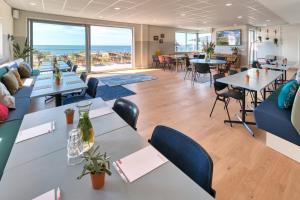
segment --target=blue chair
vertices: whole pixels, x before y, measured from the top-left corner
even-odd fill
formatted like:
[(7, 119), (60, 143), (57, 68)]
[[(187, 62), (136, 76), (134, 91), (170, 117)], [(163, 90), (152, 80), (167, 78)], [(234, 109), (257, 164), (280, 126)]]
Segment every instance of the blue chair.
[(153, 147), (154, 147), (160, 152), (169, 160), (200, 186), (215, 198), (215, 192), (212, 188), (213, 162), (208, 153), (197, 143), (193, 140), (182, 133), (176, 130), (163, 126), (157, 126), (154, 130), (150, 142)]
[(99, 82), (97, 78), (90, 78), (87, 83), (88, 87), (81, 95), (75, 96), (70, 97), (63, 100), (63, 105), (69, 104), (77, 102), (94, 98), (96, 98), (97, 92), (98, 82)]

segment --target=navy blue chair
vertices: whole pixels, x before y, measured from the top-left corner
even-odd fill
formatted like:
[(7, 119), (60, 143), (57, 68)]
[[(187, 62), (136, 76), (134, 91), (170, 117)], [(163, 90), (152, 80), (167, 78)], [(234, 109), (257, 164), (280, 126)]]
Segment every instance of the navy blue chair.
[(155, 148), (161, 153), (171, 162), (175, 165), (194, 181), (205, 190), (215, 198), (215, 192), (212, 188), (213, 166), (213, 162), (208, 153), (197, 143), (193, 140), (182, 133), (176, 130), (163, 126), (157, 126), (154, 130), (150, 141), (151, 145)]
[(81, 95), (75, 96), (70, 97), (63, 100), (63, 105), (69, 104), (77, 102), (94, 98), (96, 98), (97, 92), (98, 82), (99, 82), (97, 78), (90, 78), (88, 81), (87, 85), (88, 87)]
[(137, 130), (136, 126), (139, 114), (139, 110), (136, 104), (128, 100), (123, 98), (120, 98), (116, 100), (112, 109), (125, 121), (134, 129)]

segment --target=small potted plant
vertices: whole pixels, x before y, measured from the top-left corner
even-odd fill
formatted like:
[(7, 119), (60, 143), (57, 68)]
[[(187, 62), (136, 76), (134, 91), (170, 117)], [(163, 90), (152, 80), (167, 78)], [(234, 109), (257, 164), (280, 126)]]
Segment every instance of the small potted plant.
[(89, 117), (89, 113), (87, 112), (83, 112), (83, 114), (80, 114), (80, 118), (78, 123), (77, 128), (80, 129), (82, 135), (82, 139), (84, 143), (84, 151), (87, 151), (92, 148), (92, 147), (94, 143), (94, 132), (92, 124)]
[(206, 41), (208, 42), (204, 43), (203, 44), (203, 52), (207, 53), (206, 54), (205, 60), (210, 60), (212, 55), (214, 54), (215, 46), (216, 46), (215, 43), (211, 42)]
[(74, 114), (75, 110), (71, 108), (69, 108), (64, 111), (66, 118), (67, 125), (68, 124), (73, 124)]
[(56, 69), (54, 74), (55, 80), (56, 85), (60, 85), (61, 81), (61, 73), (59, 69)]
[(100, 189), (104, 186), (105, 180), (105, 174), (111, 175), (109, 158), (106, 153), (102, 154), (98, 152), (99, 146), (95, 147), (97, 148), (93, 148), (88, 151), (83, 155), (84, 163), (83, 171), (81, 172), (80, 176), (77, 177), (77, 179), (81, 179), (84, 176), (90, 174), (91, 178), (92, 185), (94, 189)]
[(239, 50), (238, 47), (233, 47), (231, 48), (232, 52), (233, 55), (237, 55)]

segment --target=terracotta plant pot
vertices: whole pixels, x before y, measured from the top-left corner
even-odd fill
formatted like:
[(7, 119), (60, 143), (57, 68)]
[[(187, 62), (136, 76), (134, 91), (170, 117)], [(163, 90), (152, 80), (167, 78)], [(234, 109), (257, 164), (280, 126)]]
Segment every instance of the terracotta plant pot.
[(65, 113), (66, 119), (67, 124), (73, 124), (74, 114), (74, 112), (67, 112), (69, 113)]
[(100, 189), (104, 186), (105, 180), (105, 173), (103, 172), (104, 173), (96, 174), (91, 174), (91, 179), (93, 188), (96, 190)]
[(55, 81), (56, 85), (60, 85), (61, 81), (60, 79), (55, 79)]

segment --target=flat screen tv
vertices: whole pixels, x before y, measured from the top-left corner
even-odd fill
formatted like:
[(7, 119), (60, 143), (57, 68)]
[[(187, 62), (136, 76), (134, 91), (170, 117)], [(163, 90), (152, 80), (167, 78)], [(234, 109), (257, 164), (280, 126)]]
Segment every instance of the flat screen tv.
[(235, 29), (237, 30), (232, 30), (218, 31), (216, 34), (216, 45), (221, 46), (240, 46), (241, 44), (241, 29)]

